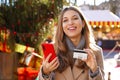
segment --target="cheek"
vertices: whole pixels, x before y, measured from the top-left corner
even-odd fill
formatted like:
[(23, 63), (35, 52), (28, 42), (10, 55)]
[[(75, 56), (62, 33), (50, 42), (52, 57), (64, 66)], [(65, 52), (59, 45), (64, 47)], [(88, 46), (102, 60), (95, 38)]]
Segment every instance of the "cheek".
[(67, 26), (66, 25), (64, 22), (62, 25), (63, 28)]
[(79, 27), (78, 27), (80, 31), (81, 31), (83, 27), (84, 27), (82, 22), (80, 21), (78, 24)]
[(79, 27), (77, 30), (78, 33), (81, 33), (82, 31), (82, 27)]
[(81, 27), (83, 27), (83, 23), (80, 21), (79, 20), (76, 24)]
[(66, 24), (63, 24), (62, 26), (64, 33), (67, 29), (67, 28)]
[(81, 31), (83, 27), (82, 24), (77, 24), (77, 30)]
[(66, 35), (67, 32), (67, 28), (65, 27), (63, 27), (63, 31)]

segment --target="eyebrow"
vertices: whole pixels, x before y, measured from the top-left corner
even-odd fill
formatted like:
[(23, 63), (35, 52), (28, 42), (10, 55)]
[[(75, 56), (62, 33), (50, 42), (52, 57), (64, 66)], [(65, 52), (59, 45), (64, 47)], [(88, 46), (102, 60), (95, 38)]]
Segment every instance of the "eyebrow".
[[(79, 17), (77, 15), (73, 15), (72, 17)], [(63, 17), (63, 19), (66, 18), (68, 17)]]
[(77, 15), (73, 15), (73, 17), (77, 17), (75, 16), (79, 17)]

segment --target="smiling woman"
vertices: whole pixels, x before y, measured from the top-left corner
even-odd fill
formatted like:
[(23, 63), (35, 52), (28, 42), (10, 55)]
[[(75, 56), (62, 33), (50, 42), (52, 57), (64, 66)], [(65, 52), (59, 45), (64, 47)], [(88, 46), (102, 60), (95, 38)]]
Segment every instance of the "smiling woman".
[[(70, 38), (74, 38), (73, 39), (77, 37), (79, 39), (75, 39), (78, 41), (75, 41), (77, 45), (78, 43), (78, 42), (81, 36), (79, 36), (81, 32), (84, 25), (84, 23), (80, 17), (79, 18), (79, 14), (72, 10), (67, 11), (66, 13), (64, 13), (63, 19), (63, 23), (62, 27), (63, 25), (63, 30), (67, 36), (68, 35)], [(69, 14), (69, 15), (68, 16), (68, 14)], [(80, 27), (77, 27), (78, 26)]]
[[(52, 55), (50, 54), (44, 59), (41, 67), (40, 70), (38, 77), (39, 80), (104, 80), (104, 72), (103, 67), (104, 69), (103, 60), (103, 53), (101, 48), (95, 44), (95, 42), (91, 28), (91, 27), (87, 22), (83, 14), (77, 7), (71, 6), (63, 9), (59, 16), (57, 29), (55, 37), (55, 42), (54, 44), (55, 50), (57, 57), (55, 58), (50, 62), (49, 61)], [(85, 55), (86, 53), (87, 57), (86, 58), (82, 58), (81, 60), (81, 56), (84, 54)], [(73, 57), (75, 54), (76, 56), (76, 50), (77, 48), (78, 58), (77, 56)], [(81, 50), (83, 50), (82, 52), (81, 54)]]

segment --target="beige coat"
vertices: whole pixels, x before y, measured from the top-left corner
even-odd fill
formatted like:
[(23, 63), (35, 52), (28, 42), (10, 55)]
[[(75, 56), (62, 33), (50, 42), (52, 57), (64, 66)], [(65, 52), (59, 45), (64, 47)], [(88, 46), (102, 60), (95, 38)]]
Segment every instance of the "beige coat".
[[(97, 47), (97, 48), (94, 52), (94, 53), (96, 56), (97, 63), (99, 67), (99, 73), (96, 77), (92, 78), (90, 76), (89, 69), (84, 69), (86, 70), (81, 69), (76, 66), (77, 62), (77, 59), (75, 62), (73, 69), (72, 69), (69, 67), (64, 71), (62, 73), (56, 72), (54, 74), (54, 80), (104, 80), (104, 73), (103, 68), (104, 70), (103, 63), (103, 57), (102, 53), (103, 55), (101, 48)], [(44, 80), (46, 79), (43, 79), (41, 75), (43, 73), (40, 72), (39, 76), (39, 80)], [(47, 80), (53, 80), (50, 78), (48, 79)]]

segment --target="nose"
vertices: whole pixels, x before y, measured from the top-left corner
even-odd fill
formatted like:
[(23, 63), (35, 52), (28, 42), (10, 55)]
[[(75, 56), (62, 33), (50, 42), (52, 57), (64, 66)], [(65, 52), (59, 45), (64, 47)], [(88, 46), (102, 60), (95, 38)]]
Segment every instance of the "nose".
[(73, 22), (74, 21), (70, 20), (69, 19), (68, 24), (73, 24)]

